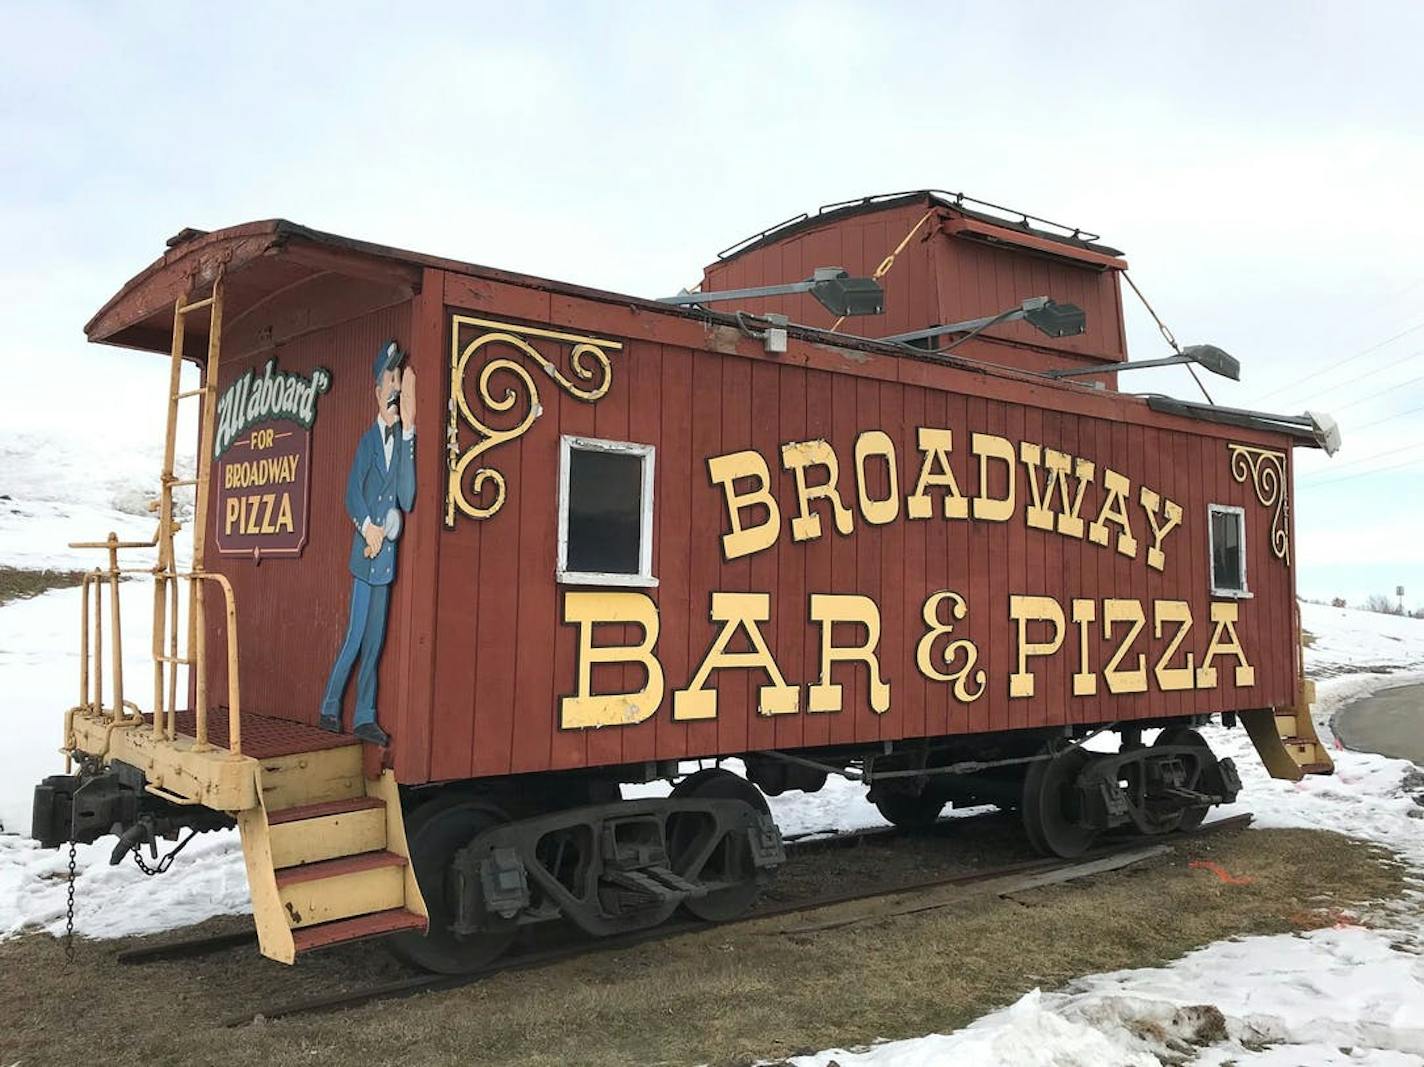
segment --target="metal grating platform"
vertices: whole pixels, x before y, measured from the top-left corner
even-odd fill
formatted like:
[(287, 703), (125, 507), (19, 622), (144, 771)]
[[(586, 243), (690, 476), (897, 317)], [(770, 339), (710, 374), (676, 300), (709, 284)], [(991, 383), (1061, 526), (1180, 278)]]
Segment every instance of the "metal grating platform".
[[(260, 760), (274, 757), (362, 744), (360, 739), (348, 734), (335, 734), (310, 725), (244, 711), (242, 715), (242, 754)], [(228, 712), (224, 709), (208, 712), (208, 741), (221, 748), (228, 748)], [(196, 736), (196, 719), (193, 711), (179, 711), (176, 716), (176, 733), (190, 737)], [(149, 714), (145, 719), (151, 723), (153, 718)]]

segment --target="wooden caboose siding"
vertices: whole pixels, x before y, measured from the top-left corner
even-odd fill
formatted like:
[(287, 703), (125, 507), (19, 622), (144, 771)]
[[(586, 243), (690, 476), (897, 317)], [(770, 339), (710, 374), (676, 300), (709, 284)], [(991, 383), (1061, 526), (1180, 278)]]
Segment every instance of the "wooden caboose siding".
[[(233, 584), (238, 616), (239, 660), (244, 711), (316, 724), (323, 685), (346, 628), (352, 578), (346, 565), (353, 531), (344, 506), (346, 479), (357, 439), (375, 419), (371, 364), (379, 345), (389, 337), (407, 338), (412, 325), (410, 302), (362, 315), (276, 346), (258, 349), (224, 361), (218, 385), (220, 391), (249, 369), (259, 370), (274, 355), (281, 370), (309, 374), (319, 366), (332, 371), (333, 387), (317, 400), (317, 414), (311, 433), (308, 541), (298, 558), (266, 558), (259, 564), (247, 557), (219, 555), (214, 532), (224, 516), (217, 512), (207, 534), (208, 566), (226, 575)], [(406, 690), (398, 671), (403, 655), (405, 614), (395, 606), (406, 587), (397, 584), (378, 684), (383, 718), (403, 716), (402, 697)], [(424, 473), (417, 506), (431, 510), (431, 521), (438, 521), (439, 473)], [(224, 654), (210, 656), (211, 692), (226, 692), (226, 663)], [(419, 368), (429, 372), (427, 407), (438, 408), (440, 367), (434, 358)], [(439, 430), (433, 429), (417, 449), (418, 462), (430, 451), (438, 466), (441, 454)], [(210, 649), (226, 649), (217, 614), (210, 614)], [(404, 578), (412, 560), (403, 558), (399, 563)], [(354, 693), (348, 691), (346, 705), (348, 721)]]
[[(392, 729), (398, 776), (410, 782), (835, 743), (1160, 716), (1287, 704), (1295, 693), (1291, 571), (1268, 551), (1271, 512), (1231, 476), (1228, 442), (1289, 451), (1285, 438), (1159, 415), (1120, 397), (796, 340), (786, 356), (768, 358), (757, 343), (683, 316), (447, 273), (443, 329), (454, 313), (617, 339), (611, 387), (597, 403), (584, 403), (542, 382), (543, 413), (528, 432), (488, 455), (507, 480), (504, 507), (486, 520), (464, 518), (435, 535), (434, 598), (411, 623), (412, 645), (431, 639), (429, 704), (413, 697)], [(633, 726), (560, 729), (560, 699), (575, 692), (576, 626), (561, 624), (565, 588), (554, 581), (558, 451), (560, 433), (657, 445), (653, 560), (660, 631), (656, 651), (668, 688), (653, 717)], [(1236, 629), (1256, 671), (1254, 686), (1237, 687), (1227, 658), (1215, 689), (1124, 695), (1068, 696), (1078, 633), (1070, 618), (1059, 654), (1032, 662), (1040, 695), (1028, 700), (1008, 697), (1016, 638), (1006, 612), (1011, 594), (1054, 596), (1067, 615), (1074, 597), (1093, 598), (1099, 611), (1088, 642), (1091, 661), (1100, 672), (1113, 647), (1100, 636), (1104, 598), (1140, 599), (1147, 611), (1146, 629), (1131, 651), (1146, 653), (1149, 673), (1162, 644), (1152, 637), (1152, 600), (1187, 601), (1195, 624), (1183, 648), (1199, 657), (1211, 633), (1206, 508), (1213, 501), (1246, 510), (1249, 588)], [(1137, 557), (1025, 526), (1022, 499), (1009, 522), (907, 520), (902, 507), (918, 470), (917, 426), (952, 428), (951, 467), (966, 496), (979, 489), (968, 436), (975, 431), (1038, 444), (1091, 460), (1130, 478)], [(845, 710), (770, 716), (756, 713), (760, 671), (715, 671), (716, 719), (674, 722), (669, 710), (721, 627), (708, 616), (713, 591), (768, 592), (772, 616), (762, 630), (788, 682), (803, 688), (818, 679), (820, 640), (806, 613), (811, 592), (870, 595), (881, 608), (880, 665), (892, 688), (891, 709), (879, 716), (868, 705), (865, 667), (837, 666), (833, 678), (845, 687)], [(901, 518), (872, 527), (857, 513), (851, 535), (835, 534), (827, 516), (820, 539), (794, 543), (784, 527), (798, 510), (794, 483), (778, 462), (781, 444), (824, 438), (840, 457), (842, 498), (856, 510), (851, 458), (858, 433), (879, 429), (891, 435), (898, 458)], [(766, 550), (729, 561), (720, 550), (728, 519), (721, 489), (708, 479), (708, 458), (751, 448), (766, 459), (783, 521), (782, 535)], [(956, 590), (970, 606), (954, 635), (973, 641), (990, 676), (983, 698), (965, 705), (914, 669), (922, 603), (936, 590)], [(1135, 502), (1143, 485), (1182, 505), (1185, 523), (1168, 540), (1168, 564), (1160, 575), (1143, 561), (1150, 535)], [(642, 684), (643, 668), (620, 663), (593, 669), (595, 691), (632, 691)], [(431, 505), (431, 422), (422, 414), (421, 509)], [(599, 626), (599, 644), (632, 643), (638, 627)]]
[[(798, 281), (820, 266), (842, 266), (853, 274), (870, 275), (930, 211), (933, 217), (922, 224), (884, 278), (885, 312), (845, 321), (842, 331), (877, 337), (998, 313), (1030, 297), (1043, 295), (1082, 307), (1088, 319), (1084, 334), (1051, 340), (1022, 322), (998, 325), (985, 337), (966, 342), (960, 353), (1013, 366), (1039, 369), (1125, 359), (1126, 347), (1117, 270), (1064, 258), (1045, 255), (1012, 244), (987, 244), (955, 229), (955, 212), (920, 200), (878, 211), (829, 217), (826, 222), (743, 252), (705, 267), (703, 285), (706, 290), (722, 290)], [(782, 312), (796, 322), (822, 329), (831, 328), (835, 318), (808, 294), (742, 302), (738, 306), (752, 313)]]

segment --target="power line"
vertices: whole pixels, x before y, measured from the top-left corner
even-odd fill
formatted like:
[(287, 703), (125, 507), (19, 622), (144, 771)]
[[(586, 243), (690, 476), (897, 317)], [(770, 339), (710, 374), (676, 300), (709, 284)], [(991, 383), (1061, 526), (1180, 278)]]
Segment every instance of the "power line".
[(1373, 428), (1409, 415), (1424, 412), (1424, 405), (1421, 405), (1362, 425), (1354, 428), (1361, 431)]
[(1329, 372), (1338, 370), (1347, 365), (1390, 344), (1399, 339), (1424, 327), (1424, 320), (1385, 340), (1371, 346), (1342, 361), (1330, 364), (1316, 371), (1297, 379), (1293, 382), (1269, 392), (1260, 397), (1259, 402), (1281, 393), (1290, 391), (1304, 383)]
[(1424, 355), (1424, 349), (1418, 349), (1395, 361), (1362, 373), (1354, 377), (1351, 384), (1355, 384), (1365, 379), (1418, 358)]
[(1411, 466), (1419, 462), (1418, 457), (1394, 464), (1361, 472), (1356, 472), (1309, 485), (1309, 489), (1318, 489), (1331, 484), (1379, 474)]
[(1329, 467), (1299, 475), (1299, 480), (1303, 480), (1323, 476), (1333, 475), (1340, 469), (1355, 466), (1392, 455), (1424, 447), (1424, 442), (1416, 442), (1411, 444), (1389, 449), (1381, 452), (1375, 453), (1339, 464), (1333, 464)]
[(1424, 381), (1424, 376), (1419, 376), (1403, 382), (1393, 384), (1375, 392), (1349, 402), (1336, 408), (1336, 412), (1346, 410), (1357, 405), (1395, 391), (1404, 387)]

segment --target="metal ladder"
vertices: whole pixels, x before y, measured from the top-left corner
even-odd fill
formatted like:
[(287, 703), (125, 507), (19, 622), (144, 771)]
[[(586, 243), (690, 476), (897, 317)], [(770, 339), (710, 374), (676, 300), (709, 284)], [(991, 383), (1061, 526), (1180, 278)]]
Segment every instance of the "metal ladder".
[[(177, 668), (185, 665), (195, 672), (195, 751), (211, 749), (208, 739), (208, 698), (206, 641), (206, 582), (216, 582), (223, 591), (227, 612), (229, 704), (228, 750), (234, 757), (241, 756), (240, 712), (235, 633), (236, 621), (231, 587), (224, 576), (205, 571), (205, 555), (217, 384), (220, 372), (224, 277), (219, 270), (208, 297), (187, 303), (182, 295), (175, 301), (171, 348), (167, 420), (160, 496), (155, 505), (158, 513), (157, 552), (154, 575), (152, 644), (155, 700), (153, 730), (156, 737), (176, 738)], [(188, 315), (207, 309), (209, 316), (207, 355), (201, 386), (184, 392), (180, 387)], [(201, 397), (200, 439), (193, 478), (179, 478), (174, 470), (180, 402)], [(173, 538), (183, 526), (174, 516), (174, 490), (192, 486), (195, 491), (193, 521), (193, 554), (190, 572), (178, 572)], [(178, 581), (189, 581), (186, 650), (180, 655), (178, 607)]]

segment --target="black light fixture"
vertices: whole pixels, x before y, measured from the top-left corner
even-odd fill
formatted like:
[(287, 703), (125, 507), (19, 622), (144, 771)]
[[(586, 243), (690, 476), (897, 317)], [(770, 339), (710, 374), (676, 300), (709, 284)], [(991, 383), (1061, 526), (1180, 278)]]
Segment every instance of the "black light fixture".
[(891, 343), (905, 344), (935, 350), (931, 343), (940, 337), (955, 334), (963, 335), (940, 351), (947, 352), (994, 325), (1022, 319), (1046, 335), (1055, 338), (1082, 334), (1086, 327), (1086, 315), (1081, 308), (1073, 304), (1060, 304), (1046, 296), (1027, 298), (1019, 305), (998, 314), (885, 337), (879, 339)]
[(878, 281), (869, 277), (854, 277), (840, 267), (821, 267), (815, 269), (811, 278), (798, 282), (713, 292), (683, 292), (671, 297), (661, 298), (660, 302), (682, 306), (808, 293), (832, 314), (838, 316), (859, 316), (880, 314), (883, 310), (884, 292)]
[(1213, 373), (1234, 381), (1240, 381), (1240, 362), (1219, 347), (1207, 344), (1185, 346), (1174, 355), (1157, 359), (1118, 362), (1087, 367), (1066, 368), (1042, 372), (1048, 377), (1056, 379), (1183, 364), (1196, 364)]

